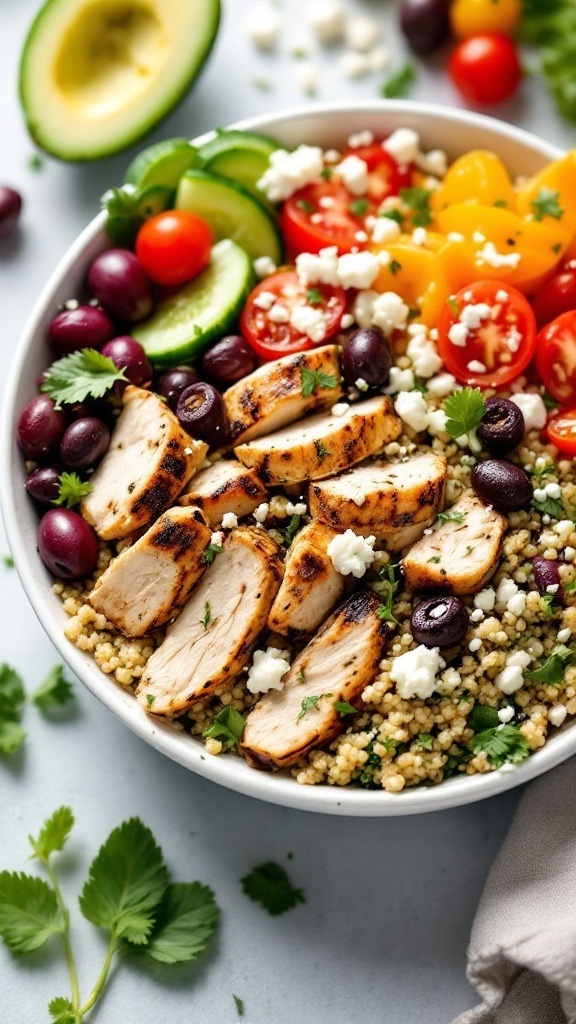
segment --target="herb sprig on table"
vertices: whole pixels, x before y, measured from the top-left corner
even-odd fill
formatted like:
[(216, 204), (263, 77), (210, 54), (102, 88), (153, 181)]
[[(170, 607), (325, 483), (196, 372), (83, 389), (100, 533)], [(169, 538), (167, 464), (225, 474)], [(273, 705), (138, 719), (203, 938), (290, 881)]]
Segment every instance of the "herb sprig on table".
[[(14, 754), (23, 745), (27, 733), (22, 725), (22, 715), (28, 697), (22, 679), (18, 672), (6, 663), (0, 664), (0, 755)], [(61, 707), (74, 698), (73, 686), (63, 677), (63, 665), (56, 665), (48, 674), (42, 683), (31, 695), (31, 700), (41, 711)]]

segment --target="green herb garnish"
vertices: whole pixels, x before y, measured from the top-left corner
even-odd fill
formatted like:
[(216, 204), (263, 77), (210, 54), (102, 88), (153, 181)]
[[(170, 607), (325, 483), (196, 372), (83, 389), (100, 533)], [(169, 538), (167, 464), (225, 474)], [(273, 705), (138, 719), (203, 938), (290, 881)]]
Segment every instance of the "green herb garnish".
[(14, 568), (14, 561), (11, 555), (2, 556), (2, 561), (4, 565), (8, 570)]
[(312, 709), (316, 711), (320, 710), (318, 706), (319, 701), (323, 698), (327, 698), (332, 696), (331, 692), (318, 695), (311, 695), (304, 698), (301, 703), (301, 709), (296, 720), (298, 722), (303, 718), (308, 711)]
[(576, 657), (576, 649), (570, 648), (563, 644), (556, 645), (546, 660), (537, 668), (530, 671), (525, 671), (524, 675), (532, 681), (552, 686), (559, 687), (562, 685), (564, 674), (566, 667), (572, 663)]
[(306, 300), (308, 304), (313, 306), (318, 305), (322, 305), (324, 301), (324, 297), (322, 293), (317, 287), (309, 289), (306, 294)]
[(454, 511), (450, 510), (446, 512), (442, 512), (438, 514), (438, 520), (443, 523), (450, 522), (454, 522), (458, 524), (462, 524), (468, 512), (458, 510)]
[(476, 733), (468, 745), (470, 750), (475, 754), (484, 753), (493, 769), (497, 769), (506, 764), (519, 763), (529, 756), (530, 750), (528, 742), (516, 726), (505, 724)]
[(379, 216), (395, 221), (400, 227), (403, 223), (404, 218), (402, 212), (397, 208), (392, 208), (377, 214)]
[(428, 751), (432, 751), (433, 739), (435, 738), (430, 734), (422, 733), (417, 735), (417, 740), (418, 744), (424, 749)]
[(245, 894), (251, 899), (262, 904), (271, 916), (277, 916), (295, 907), (300, 903), (306, 902), (303, 890), (294, 888), (284, 868), (273, 862), (267, 862), (252, 869), (252, 871), (241, 879), (242, 888)]
[(296, 533), (299, 529), (302, 517), (298, 514), (294, 513), (291, 517), (287, 527), (283, 531), (283, 536), (285, 544), (289, 547), (291, 544)]
[(315, 440), (315, 446), (318, 458), (321, 462), (325, 456), (330, 454), (330, 451), (326, 448), (321, 440)]
[(554, 519), (559, 520), (565, 517), (565, 511), (563, 502), (561, 499), (556, 499), (548, 496), (542, 501), (538, 501), (533, 497), (531, 504), (534, 509), (543, 515), (548, 515)]
[(243, 736), (245, 727), (245, 721), (241, 713), (231, 706), (226, 706), (215, 716), (210, 726), (202, 733), (203, 737), (216, 739), (222, 742), (224, 746), (231, 747), (240, 742)]
[(386, 80), (381, 87), (381, 95), (387, 99), (404, 97), (408, 95), (416, 80), (416, 72), (413, 64), (407, 61), (397, 72)]
[(27, 734), (21, 725), (21, 717), (22, 709), (26, 699), (26, 695), (21, 677), (9, 664), (3, 663), (0, 667), (0, 754), (11, 754), (21, 747)]
[(455, 438), (466, 436), (471, 450), (477, 453), (481, 451), (481, 446), (476, 436), (476, 430), (482, 419), (485, 409), (485, 404), (481, 389), (466, 387), (455, 391), (444, 402), (443, 409), (447, 417), (445, 430), (448, 434)]
[(222, 553), (224, 547), (221, 545), (211, 543), (203, 552), (203, 558), (204, 562), (208, 565), (212, 564), (216, 555)]
[(300, 209), (309, 214), (312, 214), (314, 211), (314, 206), (309, 201), (302, 199), (298, 199), (296, 204)]
[(391, 274), (395, 276), (402, 268), (402, 264), (394, 258), (389, 265), (389, 270)]
[(74, 692), (73, 685), (64, 678), (64, 666), (59, 664), (52, 669), (37, 689), (33, 693), (31, 698), (33, 703), (42, 710), (63, 706), (74, 699)]
[(542, 187), (539, 191), (537, 197), (531, 201), (531, 206), (534, 211), (534, 219), (539, 222), (546, 216), (550, 216), (558, 220), (563, 216), (564, 211), (558, 202), (560, 195), (559, 191), (555, 191), (546, 187)]
[(72, 405), (84, 402), (87, 397), (101, 398), (119, 381), (127, 382), (124, 369), (119, 370), (110, 358), (104, 356), (96, 349), (86, 348), (65, 356), (55, 362), (50, 366), (45, 380), (41, 386), (41, 391), (50, 395), (55, 400), (57, 410), (64, 404)]
[(321, 370), (315, 371), (305, 367), (300, 368), (302, 394), (304, 397), (308, 397), (314, 392), (317, 387), (324, 388), (336, 388), (338, 385), (338, 380), (336, 376), (332, 374), (328, 374)]
[(402, 201), (411, 211), (411, 218), (413, 226), (429, 226), (433, 220), (433, 215), (430, 206), (431, 191), (417, 187), (401, 189), (399, 194)]
[(361, 197), (351, 201), (348, 208), (350, 213), (354, 216), (360, 218), (364, 217), (369, 208), (369, 201), (365, 198)]
[(210, 605), (207, 600), (204, 604), (204, 617), (200, 622), (203, 626), (205, 631), (207, 630), (211, 620), (211, 612)]
[(60, 506), (65, 505), (68, 510), (79, 504), (92, 490), (92, 484), (88, 481), (82, 481), (76, 472), (63, 472), (59, 478), (59, 488), (58, 497), (53, 504)]
[(357, 714), (357, 709), (347, 702), (337, 701), (334, 704), (335, 711), (336, 709), (342, 717), (353, 714)]
[(394, 617), (392, 609), (393, 605), (394, 597), (399, 585), (399, 581), (396, 577), (395, 566), (389, 563), (385, 563), (380, 569), (378, 573), (378, 581), (372, 584), (371, 587), (383, 600), (381, 604), (376, 608), (376, 613), (379, 618), (383, 620), (398, 624), (398, 620)]

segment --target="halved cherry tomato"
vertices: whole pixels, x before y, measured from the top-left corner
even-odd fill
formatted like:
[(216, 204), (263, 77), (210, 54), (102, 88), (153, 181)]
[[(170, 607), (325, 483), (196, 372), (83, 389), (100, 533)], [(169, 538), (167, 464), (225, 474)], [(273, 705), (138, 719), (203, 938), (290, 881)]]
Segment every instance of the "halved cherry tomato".
[[(532, 359), (536, 344), (536, 321), (529, 302), (516, 288), (490, 280), (472, 283), (449, 299), (440, 316), (438, 324), (438, 347), (445, 366), (462, 382), (473, 387), (499, 387), (517, 377)], [(462, 316), (464, 309), (482, 304), (492, 310), (487, 317), (482, 309), (475, 310), (478, 327), (469, 327), (467, 335), (464, 329), (452, 331), (452, 327), (465, 328), (467, 319), (474, 319), (474, 313)]]
[[(321, 284), (308, 288), (301, 284), (295, 271), (288, 270), (279, 272), (263, 280), (249, 295), (240, 319), (241, 332), (261, 359), (271, 360), (308, 349), (324, 342), (339, 330), (342, 315), (346, 307), (346, 296), (343, 289)], [(290, 324), (291, 313), (297, 306), (309, 305), (323, 314), (325, 334), (316, 342)]]
[(507, 36), (494, 32), (467, 38), (456, 46), (450, 58), (448, 68), (452, 80), (465, 99), (472, 103), (487, 104), (500, 102), (508, 98), (516, 89), (522, 79), (522, 69), (515, 45)]
[(212, 244), (212, 233), (207, 223), (195, 214), (186, 211), (172, 210), (157, 214), (145, 222), (138, 232), (135, 249), (137, 258), (152, 281), (163, 286), (176, 286), (182, 284), (198, 275), (209, 264)]
[(540, 377), (547, 389), (558, 402), (565, 404), (576, 402), (576, 309), (562, 314), (544, 327), (538, 335), (536, 353), (536, 366)]
[(400, 189), (410, 187), (411, 181), (409, 166), (400, 166), (394, 159), (380, 144), (376, 142), (370, 145), (358, 147), (345, 151), (344, 156), (354, 155), (361, 159), (367, 164), (369, 175), (369, 182), (367, 195), (374, 203), (379, 203), (391, 195), (398, 195)]
[(550, 278), (541, 285), (533, 299), (533, 307), (538, 325), (542, 326), (551, 322), (562, 314), (576, 309), (576, 260), (571, 260), (562, 267)]
[(281, 216), (281, 225), (287, 251), (291, 257), (303, 252), (317, 253), (323, 248), (336, 245), (341, 253), (350, 252), (353, 247), (364, 248), (367, 238), (363, 241), (365, 216), (375, 212), (375, 204), (367, 197), (354, 197), (342, 183), (335, 179), (311, 184), (295, 192), (284, 204)]
[(570, 407), (562, 410), (556, 413), (549, 418), (546, 429), (549, 440), (563, 453), (570, 456), (576, 456), (576, 407)]

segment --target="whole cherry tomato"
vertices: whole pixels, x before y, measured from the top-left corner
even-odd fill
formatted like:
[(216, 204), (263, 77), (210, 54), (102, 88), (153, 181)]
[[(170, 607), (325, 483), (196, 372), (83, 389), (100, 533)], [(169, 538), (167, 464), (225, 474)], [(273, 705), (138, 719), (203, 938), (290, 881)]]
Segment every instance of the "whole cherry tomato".
[(551, 277), (542, 284), (535, 294), (533, 301), (533, 307), (538, 325), (542, 326), (551, 322), (562, 314), (576, 309), (576, 260), (571, 260), (562, 267)]
[(186, 211), (173, 210), (161, 213), (151, 218), (143, 224), (138, 233), (136, 241), (136, 256), (147, 274), (155, 283), (166, 286), (175, 286), (183, 284), (198, 275), (209, 264), (212, 242), (212, 233), (207, 223), (194, 214)]
[(506, 99), (514, 93), (522, 78), (522, 71), (518, 53), (514, 44), (508, 37), (500, 33), (488, 33), (467, 38), (457, 45), (450, 58), (449, 65), (449, 73), (454, 83), (465, 99), (472, 103), (483, 104), (497, 103)]

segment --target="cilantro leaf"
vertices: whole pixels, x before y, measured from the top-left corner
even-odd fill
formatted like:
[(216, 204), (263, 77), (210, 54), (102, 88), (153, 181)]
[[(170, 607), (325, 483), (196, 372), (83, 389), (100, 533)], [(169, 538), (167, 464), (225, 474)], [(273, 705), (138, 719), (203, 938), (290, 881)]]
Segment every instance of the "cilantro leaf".
[(74, 699), (74, 692), (73, 685), (63, 677), (64, 668), (61, 664), (55, 666), (48, 674), (44, 680), (32, 695), (32, 700), (34, 704), (42, 710), (46, 710), (50, 708), (62, 706)]
[(55, 401), (57, 410), (64, 404), (74, 404), (83, 402), (87, 397), (101, 398), (110, 390), (117, 381), (127, 381), (123, 368), (119, 370), (110, 358), (103, 355), (95, 349), (86, 348), (63, 357), (52, 364), (49, 368), (46, 378), (41, 386), (41, 391), (50, 395)]
[(527, 470), (528, 474), (537, 482), (540, 482), (550, 475), (555, 473), (555, 467), (549, 464), (539, 467), (529, 467)]
[(533, 497), (531, 504), (534, 509), (543, 515), (545, 514), (557, 520), (562, 520), (565, 516), (565, 511), (563, 502), (561, 499), (556, 499), (548, 496), (542, 501), (538, 501)]
[(335, 711), (336, 709), (342, 717), (353, 714), (357, 714), (357, 709), (347, 702), (337, 701), (334, 704)]
[(243, 736), (245, 728), (245, 721), (240, 712), (231, 706), (226, 706), (215, 716), (211, 725), (202, 733), (203, 737), (212, 738), (219, 740), (227, 747), (231, 747), (240, 742)]
[(288, 547), (290, 546), (294, 537), (300, 526), (301, 520), (302, 518), (300, 514), (294, 513), (291, 517), (287, 527), (284, 529), (283, 533), (284, 541)]
[(306, 367), (300, 367), (302, 393), (303, 397), (310, 397), (317, 387), (326, 388), (337, 388), (338, 382), (336, 375), (326, 374), (323, 370), (313, 371)]
[(406, 62), (397, 72), (386, 80), (381, 87), (381, 95), (385, 98), (398, 98), (407, 96), (416, 81), (416, 74), (414, 66), (411, 62)]
[(14, 568), (14, 561), (11, 555), (2, 556), (2, 561), (5, 567), (8, 569)]
[(420, 746), (427, 751), (432, 751), (433, 738), (432, 734), (422, 733), (417, 735), (417, 741)]
[(350, 213), (354, 216), (362, 219), (368, 211), (369, 207), (369, 201), (364, 197), (360, 197), (352, 200), (349, 204), (348, 208)]
[(0, 664), (0, 715), (3, 708), (9, 708), (15, 711), (19, 710), (26, 700), (26, 695), (21, 676), (10, 666), (6, 663)]
[(520, 762), (529, 756), (530, 752), (529, 744), (518, 728), (509, 724), (487, 729), (474, 735), (468, 746), (474, 754), (484, 752), (493, 769), (498, 769), (504, 764), (512, 764)]
[(432, 223), (433, 217), (430, 207), (430, 198), (432, 194), (430, 190), (417, 187), (400, 189), (400, 197), (403, 203), (408, 207), (411, 212), (411, 218), (413, 226), (428, 226)]
[(22, 707), (26, 700), (26, 696), (21, 677), (16, 671), (4, 662), (0, 667), (0, 754), (12, 754), (21, 746), (26, 737), (26, 732), (20, 724)]
[(242, 1017), (244, 1014), (244, 1003), (242, 999), (236, 995), (233, 994), (233, 997), (238, 1017)]
[(8, 714), (3, 714), (0, 718), (0, 754), (4, 754), (8, 755), (17, 751), (22, 745), (26, 738), (27, 734), (23, 727), (12, 717)]
[(301, 709), (296, 720), (298, 722), (302, 719), (309, 710), (313, 709), (319, 711), (318, 703), (323, 697), (327, 698), (332, 696), (331, 692), (318, 695), (311, 695), (304, 698), (301, 703)]
[(270, 915), (277, 916), (297, 906), (298, 903), (305, 903), (304, 890), (293, 888), (285, 869), (273, 862), (267, 862), (256, 867), (247, 875), (242, 878), (241, 882), (244, 893), (256, 902), (260, 902)]
[(464, 434), (467, 438), (470, 449), (476, 452), (480, 451), (481, 447), (476, 437), (476, 430), (482, 419), (485, 409), (485, 403), (481, 390), (476, 388), (465, 387), (452, 393), (444, 402), (443, 409), (447, 417), (445, 429), (450, 436), (458, 438)]
[(537, 668), (523, 673), (525, 676), (535, 682), (558, 687), (562, 686), (565, 669), (573, 660), (576, 656), (576, 649), (570, 648), (563, 644), (555, 646), (548, 658)]
[(211, 619), (211, 612), (210, 605), (207, 600), (204, 604), (204, 616), (202, 620), (200, 620), (200, 625), (201, 623), (206, 631), (209, 626)]
[(111, 833), (90, 866), (88, 879), (79, 898), (82, 915), (98, 927), (109, 929), (114, 938), (125, 937), (129, 942), (139, 945), (147, 943), (153, 928), (155, 913), (167, 887), (168, 878), (161, 851), (149, 829), (137, 818), (132, 818), (122, 824)]
[(209, 565), (214, 561), (215, 556), (223, 551), (223, 546), (211, 543), (203, 552), (203, 559), (206, 564)]
[(330, 454), (330, 450), (326, 448), (321, 440), (316, 440), (315, 445), (317, 456), (320, 461), (320, 463), (325, 456)]
[(306, 300), (309, 305), (321, 305), (324, 301), (324, 297), (322, 293), (319, 288), (315, 287), (308, 290), (306, 294)]
[(58, 904), (55, 892), (41, 878), (21, 873), (2, 871), (0, 875), (0, 934), (11, 951), (16, 954), (32, 951), (42, 946), (53, 934), (62, 933), (65, 927), (64, 917)]
[(392, 259), (392, 260), (388, 266), (390, 272), (394, 277), (402, 268), (402, 264), (398, 261), (396, 259)]
[(144, 948), (145, 953), (153, 959), (163, 963), (171, 964), (194, 961), (205, 950), (209, 940), (216, 930), (219, 912), (212, 890), (198, 882), (190, 883), (173, 883), (168, 885), (161, 902), (156, 911), (156, 922), (148, 943)]
[(401, 226), (403, 222), (404, 218), (402, 212), (397, 208), (391, 208), (391, 209), (378, 213), (378, 216), (383, 217), (393, 220)]
[(52, 853), (62, 850), (68, 838), (74, 824), (74, 815), (69, 806), (62, 806), (54, 812), (50, 818), (46, 820), (37, 838), (28, 835), (29, 840), (34, 851), (33, 857), (36, 857), (46, 862)]
[(65, 997), (55, 997), (49, 1004), (48, 1009), (53, 1019), (59, 1024), (75, 1024), (78, 1018), (71, 1001)]
[(487, 705), (476, 704), (473, 708), (467, 720), (467, 724), (476, 733), (481, 733), (489, 729), (497, 728), (500, 723), (497, 710)]
[(69, 510), (81, 502), (83, 498), (90, 494), (92, 490), (92, 484), (88, 481), (82, 481), (80, 477), (74, 472), (63, 472), (59, 478), (59, 490), (58, 497), (54, 503), (58, 506), (65, 505)]
[(535, 199), (531, 201), (531, 206), (534, 211), (534, 219), (539, 222), (546, 216), (550, 216), (558, 220), (563, 216), (564, 211), (558, 201), (560, 196), (560, 192), (545, 187), (541, 187)]
[(462, 524), (467, 513), (462, 511), (450, 511), (439, 513), (437, 518), (441, 523), (450, 522), (454, 522), (458, 524)]

